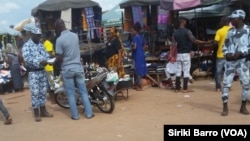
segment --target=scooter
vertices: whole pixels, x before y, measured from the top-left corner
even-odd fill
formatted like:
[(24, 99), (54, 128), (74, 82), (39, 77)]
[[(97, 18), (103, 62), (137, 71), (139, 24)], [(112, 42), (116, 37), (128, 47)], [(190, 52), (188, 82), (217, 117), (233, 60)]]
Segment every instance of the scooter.
[[(91, 103), (93, 105), (98, 107), (98, 109), (104, 113), (112, 113), (115, 107), (115, 103), (114, 98), (115, 93), (114, 91), (116, 83), (110, 85), (107, 81), (106, 83), (107, 72), (104, 68), (102, 72), (97, 72), (94, 76), (88, 72), (85, 74), (87, 74), (85, 79), (88, 92), (88, 96)], [(55, 96), (55, 101), (60, 107), (68, 109), (69, 105), (65, 89), (63, 86), (63, 82), (60, 76), (58, 78), (54, 79), (54, 84), (52, 88), (54, 92)], [(76, 90), (76, 103), (78, 106), (82, 105), (81, 99), (77, 89)], [(47, 76), (50, 77), (52, 76)]]

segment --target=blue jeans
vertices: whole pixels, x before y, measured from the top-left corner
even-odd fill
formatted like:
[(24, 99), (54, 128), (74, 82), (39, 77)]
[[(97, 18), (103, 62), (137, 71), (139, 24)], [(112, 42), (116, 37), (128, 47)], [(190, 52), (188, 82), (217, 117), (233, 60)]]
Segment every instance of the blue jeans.
[(215, 78), (216, 90), (219, 89), (221, 89), (221, 85), (223, 76), (223, 72), (224, 74), (223, 70), (226, 60), (225, 58), (217, 58), (216, 61), (216, 73)]
[(3, 103), (1, 99), (0, 100), (0, 110), (3, 114), (6, 119), (10, 116), (7, 109), (6, 108)]
[(75, 88), (77, 88), (79, 92), (85, 111), (85, 116), (88, 118), (92, 116), (93, 114), (91, 104), (88, 97), (88, 93), (85, 82), (85, 77), (83, 72), (76, 72), (69, 71), (65, 72), (61, 72), (64, 83), (64, 86), (66, 90), (67, 95), (69, 104), (70, 105), (71, 117), (75, 119), (79, 119), (78, 110), (76, 103), (76, 94)]

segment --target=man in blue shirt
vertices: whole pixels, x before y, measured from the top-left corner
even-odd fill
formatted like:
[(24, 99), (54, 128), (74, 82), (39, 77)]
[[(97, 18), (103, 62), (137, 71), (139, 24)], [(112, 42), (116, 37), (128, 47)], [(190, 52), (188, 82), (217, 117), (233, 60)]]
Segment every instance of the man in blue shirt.
[(77, 87), (80, 94), (81, 99), (84, 106), (86, 118), (90, 119), (94, 116), (90, 102), (88, 96), (87, 88), (86, 88), (84, 72), (80, 57), (80, 51), (78, 35), (74, 33), (67, 30), (64, 22), (62, 19), (58, 19), (55, 24), (56, 31), (61, 34), (60, 35), (56, 41), (56, 51), (57, 61), (61, 62), (61, 73), (66, 91), (68, 99), (69, 105), (70, 105), (71, 117), (74, 120), (78, 120), (79, 118), (77, 106), (76, 107), (75, 88)]

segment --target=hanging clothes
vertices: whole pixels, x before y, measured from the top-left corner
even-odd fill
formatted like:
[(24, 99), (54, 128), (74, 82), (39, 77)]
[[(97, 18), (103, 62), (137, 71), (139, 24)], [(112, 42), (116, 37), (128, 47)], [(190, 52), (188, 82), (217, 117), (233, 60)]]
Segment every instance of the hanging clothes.
[(84, 8), (85, 10), (85, 15), (87, 20), (87, 24), (89, 29), (94, 29), (95, 28), (95, 24), (94, 15), (93, 7), (88, 7)]
[(132, 6), (133, 21), (134, 25), (136, 22), (139, 22), (142, 26), (143, 24), (142, 10), (141, 6)]
[(82, 27), (83, 31), (88, 31), (88, 28), (86, 15), (84, 10), (82, 10), (82, 15), (81, 13), (82, 19)]
[(95, 37), (95, 32), (94, 34), (96, 26), (95, 25), (94, 14), (93, 7), (87, 7), (83, 9), (85, 9), (85, 15), (87, 20), (88, 30), (88, 38), (90, 39), (94, 39)]

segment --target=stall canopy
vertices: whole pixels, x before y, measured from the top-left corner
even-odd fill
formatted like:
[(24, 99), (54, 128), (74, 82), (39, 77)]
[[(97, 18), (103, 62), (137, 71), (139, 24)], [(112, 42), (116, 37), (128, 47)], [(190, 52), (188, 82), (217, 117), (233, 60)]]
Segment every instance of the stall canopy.
[(136, 5), (140, 6), (151, 5), (159, 5), (160, 4), (160, 0), (128, 0), (126, 1), (125, 1), (121, 3), (120, 2), (120, 7), (123, 8), (130, 6)]
[(101, 8), (101, 5), (100, 7), (99, 3), (89, 0), (46, 0), (46, 1), (38, 5), (37, 7), (33, 8), (31, 12), (32, 16), (36, 16), (37, 15), (39, 10), (48, 11), (58, 11), (65, 10), (71, 8), (79, 8), (88, 7), (92, 7), (96, 6)]
[(197, 18), (214, 17), (224, 16), (228, 14), (231, 10), (231, 8), (226, 6), (220, 5), (214, 5), (210, 6), (201, 8), (196, 8), (189, 10), (185, 11), (181, 11), (180, 10), (179, 15), (185, 17), (189, 19)]
[(189, 9), (197, 7), (204, 7), (216, 4), (223, 4), (221, 5), (227, 4), (231, 2), (231, 0), (160, 0), (160, 7), (161, 9), (170, 10), (182, 10)]
[(36, 25), (38, 22), (38, 26), (41, 26), (42, 31), (45, 32), (48, 30), (54, 30), (54, 22), (59, 18), (63, 19), (65, 21), (66, 27), (67, 29), (71, 29), (75, 32), (80, 32), (78, 31), (81, 27), (85, 32), (89, 29), (94, 29), (99, 26), (102, 19), (102, 9), (98, 2), (97, 2), (90, 0), (46, 0), (45, 2), (41, 3), (37, 6), (31, 10), (31, 14), (39, 20), (36, 21)]

